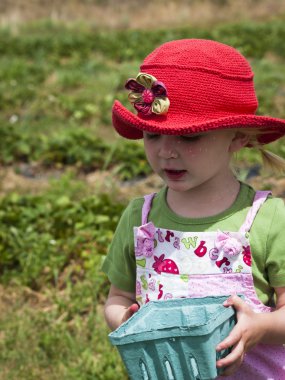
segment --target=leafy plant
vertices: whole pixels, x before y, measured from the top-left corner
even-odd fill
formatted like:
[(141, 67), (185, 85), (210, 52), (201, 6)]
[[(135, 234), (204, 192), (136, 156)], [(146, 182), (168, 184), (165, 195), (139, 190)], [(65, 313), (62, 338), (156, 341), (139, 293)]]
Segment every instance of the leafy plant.
[(38, 136), (29, 136), (29, 134), (22, 133), (15, 125), (6, 125), (0, 128), (0, 160), (4, 164), (16, 163), (20, 161), (29, 162), (36, 161), (40, 162), (45, 167), (50, 167), (58, 165), (72, 165), (85, 172), (101, 169), (111, 169), (116, 168), (115, 171), (122, 180), (127, 180), (139, 176), (149, 174), (150, 168), (145, 157), (143, 147), (136, 143), (123, 142), (120, 144), (109, 144), (102, 139), (95, 136), (89, 131), (83, 128), (60, 131), (49, 136), (42, 135)]
[(89, 273), (95, 274), (101, 264), (101, 260), (106, 252), (124, 205), (113, 201), (108, 195), (89, 196), (79, 199), (71, 195), (60, 194), (51, 191), (41, 195), (20, 195), (13, 193), (1, 198), (0, 222), (1, 226), (0, 237), (0, 266), (2, 274), (2, 278), (8, 281), (12, 278), (17, 278), (22, 283), (37, 289), (41, 287), (46, 281), (57, 284), (62, 273), (72, 263), (70, 276), (84, 277)]

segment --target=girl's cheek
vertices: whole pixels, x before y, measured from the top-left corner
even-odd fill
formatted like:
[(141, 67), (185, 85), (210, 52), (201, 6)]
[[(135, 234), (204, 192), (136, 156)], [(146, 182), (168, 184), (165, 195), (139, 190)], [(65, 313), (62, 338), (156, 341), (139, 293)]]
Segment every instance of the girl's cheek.
[(184, 149), (184, 153), (188, 156), (193, 157), (195, 157), (203, 153), (203, 152), (201, 148), (199, 148), (192, 146), (190, 146)]

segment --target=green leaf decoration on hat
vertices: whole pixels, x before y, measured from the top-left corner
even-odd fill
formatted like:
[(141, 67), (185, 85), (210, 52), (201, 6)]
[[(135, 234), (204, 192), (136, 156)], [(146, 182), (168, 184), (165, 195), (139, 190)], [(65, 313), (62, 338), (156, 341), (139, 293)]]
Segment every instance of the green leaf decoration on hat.
[(142, 94), (141, 93), (131, 92), (130, 92), (128, 96), (128, 98), (131, 103), (135, 103), (136, 101), (141, 100), (142, 96)]
[(152, 89), (151, 88), (154, 82), (158, 81), (157, 80), (155, 77), (149, 74), (143, 73), (139, 73), (136, 78), (136, 81), (140, 84), (146, 88)]
[(166, 97), (163, 97), (159, 98), (155, 98), (152, 105), (152, 112), (156, 114), (166, 114), (168, 110), (170, 103), (169, 99)]

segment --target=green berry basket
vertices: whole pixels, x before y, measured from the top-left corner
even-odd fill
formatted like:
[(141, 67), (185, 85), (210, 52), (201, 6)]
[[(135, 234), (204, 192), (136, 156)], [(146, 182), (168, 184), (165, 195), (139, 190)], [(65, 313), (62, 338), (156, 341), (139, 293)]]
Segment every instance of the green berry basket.
[(127, 321), (109, 335), (111, 343), (117, 347), (128, 372), (130, 379), (135, 380), (207, 380), (214, 379), (223, 371), (216, 368), (216, 360), (225, 356), (229, 353), (229, 349), (217, 353), (215, 347), (230, 333), (236, 322), (235, 310), (231, 307), (225, 308), (222, 304), (229, 296), (217, 297), (172, 299), (163, 301), (151, 301), (144, 306)]

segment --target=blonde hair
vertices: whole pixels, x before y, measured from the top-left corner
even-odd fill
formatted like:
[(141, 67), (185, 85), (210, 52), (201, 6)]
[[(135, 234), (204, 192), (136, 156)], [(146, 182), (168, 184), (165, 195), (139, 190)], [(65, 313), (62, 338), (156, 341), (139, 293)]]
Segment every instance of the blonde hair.
[(251, 130), (250, 129), (250, 133), (247, 129), (244, 133), (248, 135), (249, 137), (249, 144), (260, 152), (262, 161), (263, 167), (266, 171), (272, 172), (276, 174), (281, 174), (285, 172), (285, 159), (278, 155), (266, 149), (265, 149), (264, 145), (260, 144), (258, 141), (258, 132)]
[[(247, 128), (239, 128), (241, 129), (236, 129), (236, 131), (243, 134), (249, 138), (247, 145), (255, 149), (259, 152), (261, 156), (263, 169), (267, 172), (270, 172), (279, 175), (285, 172), (285, 159), (278, 155), (266, 149), (265, 149), (264, 145), (260, 144), (258, 140), (258, 136), (262, 134), (267, 133), (266, 132), (254, 129)], [(270, 131), (267, 132), (270, 133)]]
[(271, 171), (277, 174), (281, 174), (281, 173), (285, 172), (285, 160), (281, 157), (274, 153), (267, 150), (261, 145), (258, 145), (254, 148), (256, 148), (260, 151), (262, 160), (263, 166), (266, 170)]

